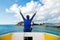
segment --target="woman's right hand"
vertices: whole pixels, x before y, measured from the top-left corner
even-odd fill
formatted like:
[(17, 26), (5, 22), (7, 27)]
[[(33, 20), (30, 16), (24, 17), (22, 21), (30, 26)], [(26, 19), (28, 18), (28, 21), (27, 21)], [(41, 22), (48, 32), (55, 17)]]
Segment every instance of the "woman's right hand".
[(19, 12), (21, 12), (21, 9), (19, 9)]

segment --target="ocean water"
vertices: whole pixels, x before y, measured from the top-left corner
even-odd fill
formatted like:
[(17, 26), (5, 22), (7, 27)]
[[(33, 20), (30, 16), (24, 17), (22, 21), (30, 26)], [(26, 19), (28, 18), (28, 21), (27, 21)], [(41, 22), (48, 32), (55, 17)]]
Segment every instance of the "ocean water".
[[(0, 25), (0, 35), (1, 35), (9, 33), (18, 32), (23, 32), (23, 28), (25, 28), (23, 26), (19, 26), (11, 25)], [(40, 26), (32, 26), (32, 32), (43, 32), (52, 34), (60, 36), (60, 29), (58, 28), (51, 28)]]

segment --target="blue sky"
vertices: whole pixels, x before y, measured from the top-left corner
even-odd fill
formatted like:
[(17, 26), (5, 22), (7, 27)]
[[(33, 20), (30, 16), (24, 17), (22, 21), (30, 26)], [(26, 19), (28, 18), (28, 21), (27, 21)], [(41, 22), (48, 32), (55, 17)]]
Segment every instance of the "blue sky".
[[(20, 15), (17, 15), (18, 13), (15, 12), (15, 10), (13, 10), (15, 6), (16, 8), (19, 8), (21, 6), (22, 11), (25, 16), (24, 11), (25, 13), (30, 12), (31, 13), (30, 11), (34, 11), (32, 10), (34, 8), (34, 5), (37, 9), (40, 9), (37, 11), (37, 14), (36, 17), (34, 18), (34, 21), (38, 20), (40, 24), (40, 22), (44, 21), (45, 23), (54, 23), (55, 22), (55, 23), (59, 23), (60, 22), (60, 11), (59, 10), (60, 10), (60, 0), (53, 0), (53, 1), (52, 0), (0, 0), (0, 24), (16, 24), (17, 21), (16, 20), (19, 20), (20, 21), (20, 18), (16, 18), (19, 17)], [(6, 9), (8, 9), (9, 12), (6, 12)], [(16, 15), (16, 17), (14, 15)], [(36, 2), (38, 2), (36, 3)], [(14, 5), (14, 7), (13, 6)], [(31, 6), (31, 5), (33, 5)], [(37, 17), (39, 17), (37, 18)], [(35, 20), (35, 19), (37, 19)], [(44, 5), (43, 4), (44, 4)], [(43, 5), (43, 6), (42, 5)], [(16, 7), (17, 6), (17, 7)], [(42, 6), (42, 7), (41, 6)], [(31, 14), (30, 14), (31, 15)], [(32, 15), (33, 15), (33, 14)], [(16, 21), (16, 22), (15, 22)]]
[(14, 3), (14, 1), (12, 0), (0, 0), (0, 24), (5, 24), (9, 23), (7, 24), (12, 23), (10, 22), (14, 20), (12, 19), (17, 19), (12, 16), (14, 14), (9, 14), (4, 10)]

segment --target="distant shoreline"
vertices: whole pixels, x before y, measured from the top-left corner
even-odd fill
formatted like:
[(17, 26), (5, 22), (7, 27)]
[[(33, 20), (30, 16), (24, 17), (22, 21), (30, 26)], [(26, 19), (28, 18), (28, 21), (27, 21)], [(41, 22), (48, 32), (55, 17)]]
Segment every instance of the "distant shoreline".
[[(40, 26), (42, 26), (52, 28), (60, 28), (60, 23), (57, 23), (57, 26), (55, 22), (55, 25), (52, 24), (54, 26), (51, 26), (51, 23), (50, 25), (48, 25), (49, 23), (45, 23), (41, 24), (43, 23), (38, 24), (33, 22), (32, 21), (31, 26), (37, 26), (35, 25)], [(18, 26), (24, 26), (24, 22), (22, 21), (20, 22), (19, 22), (15, 25)], [(59, 26), (58, 27), (58, 25), (59, 25)]]

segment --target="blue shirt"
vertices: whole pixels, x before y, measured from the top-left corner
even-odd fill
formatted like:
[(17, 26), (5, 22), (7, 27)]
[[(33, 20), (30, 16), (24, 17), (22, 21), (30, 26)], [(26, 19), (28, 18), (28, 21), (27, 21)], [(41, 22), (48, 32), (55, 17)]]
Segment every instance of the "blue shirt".
[(24, 30), (31, 30), (31, 20), (26, 20), (25, 18), (24, 23)]

